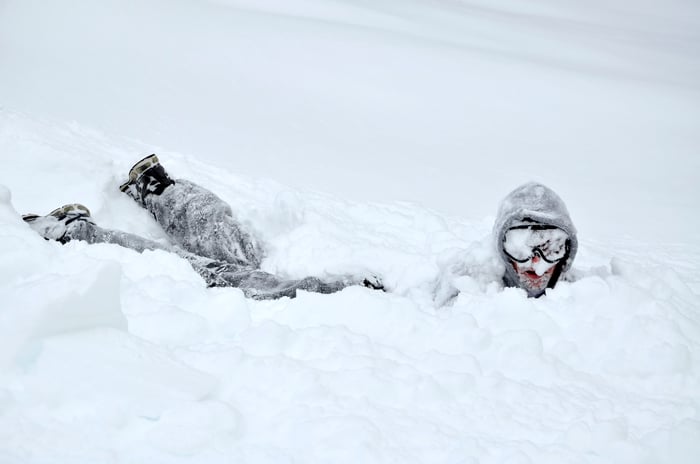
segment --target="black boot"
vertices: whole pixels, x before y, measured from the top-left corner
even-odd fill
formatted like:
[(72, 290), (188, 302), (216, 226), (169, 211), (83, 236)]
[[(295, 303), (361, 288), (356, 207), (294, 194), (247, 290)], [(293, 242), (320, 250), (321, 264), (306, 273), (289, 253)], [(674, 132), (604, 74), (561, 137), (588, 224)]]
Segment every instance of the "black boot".
[(72, 239), (71, 233), (89, 224), (94, 225), (88, 208), (80, 204), (68, 204), (54, 210), (45, 216), (33, 214), (26, 214), (22, 216), (22, 219), (43, 237), (47, 240), (55, 240), (61, 243), (66, 243)]
[(175, 183), (168, 175), (160, 163), (156, 155), (152, 154), (139, 161), (130, 169), (128, 181), (120, 186), (120, 190), (128, 195), (138, 202), (144, 204), (145, 198), (151, 194), (160, 195), (166, 188)]

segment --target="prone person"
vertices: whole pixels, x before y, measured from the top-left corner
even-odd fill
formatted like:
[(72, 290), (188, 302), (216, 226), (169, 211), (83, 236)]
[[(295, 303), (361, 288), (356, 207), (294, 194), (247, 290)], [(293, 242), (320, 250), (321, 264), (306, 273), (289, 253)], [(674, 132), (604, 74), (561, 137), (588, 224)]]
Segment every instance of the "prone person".
[[(175, 253), (187, 260), (209, 286), (239, 287), (247, 296), (257, 299), (294, 297), (299, 289), (322, 293), (333, 293), (351, 285), (361, 285), (376, 289), (384, 289), (376, 275), (364, 278), (344, 277), (327, 283), (313, 276), (298, 280), (285, 280), (259, 269), (263, 254), (260, 245), (233, 217), (230, 206), (210, 191), (192, 182), (182, 179), (172, 180), (155, 155), (150, 155), (135, 164), (129, 172), (129, 178), (119, 189), (150, 212), (175, 245), (167, 246), (133, 234), (99, 227), (93, 221), (87, 208), (79, 204), (70, 204), (57, 209), (45, 216), (27, 214), (22, 218), (43, 237), (65, 243), (72, 240), (81, 240), (91, 243), (113, 243), (139, 251), (161, 249)], [(504, 266), (502, 279), (505, 286), (521, 288), (531, 297), (540, 297), (570, 269), (578, 248), (577, 233), (564, 202), (555, 192), (542, 184), (531, 182), (518, 187), (505, 197), (499, 208), (493, 231), (497, 252)]]

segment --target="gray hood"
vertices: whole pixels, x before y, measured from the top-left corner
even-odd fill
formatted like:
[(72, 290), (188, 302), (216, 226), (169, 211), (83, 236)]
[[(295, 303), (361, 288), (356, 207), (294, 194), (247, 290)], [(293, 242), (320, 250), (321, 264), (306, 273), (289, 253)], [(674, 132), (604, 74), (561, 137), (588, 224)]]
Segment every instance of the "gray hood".
[[(505, 197), (500, 206), (494, 226), (494, 233), (495, 245), (504, 263), (508, 263), (509, 259), (503, 249), (502, 245), (506, 231), (512, 227), (529, 223), (533, 221), (537, 223), (558, 227), (567, 233), (570, 238), (570, 250), (560, 270), (563, 275), (571, 266), (578, 249), (577, 233), (564, 203), (556, 193), (542, 184), (531, 182), (518, 187)], [(504, 281), (507, 286), (518, 286), (518, 279), (512, 266), (506, 265)]]

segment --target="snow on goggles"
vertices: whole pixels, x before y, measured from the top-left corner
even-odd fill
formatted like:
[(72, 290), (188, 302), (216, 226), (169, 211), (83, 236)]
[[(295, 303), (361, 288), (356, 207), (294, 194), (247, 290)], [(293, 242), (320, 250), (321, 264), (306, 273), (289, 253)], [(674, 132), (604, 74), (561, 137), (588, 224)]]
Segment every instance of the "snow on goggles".
[(565, 257), (569, 248), (569, 238), (565, 231), (558, 228), (549, 226), (524, 226), (509, 229), (504, 236), (503, 247), (504, 252), (513, 260), (520, 263), (524, 263), (528, 261), (537, 254), (545, 261), (549, 263), (556, 263)]

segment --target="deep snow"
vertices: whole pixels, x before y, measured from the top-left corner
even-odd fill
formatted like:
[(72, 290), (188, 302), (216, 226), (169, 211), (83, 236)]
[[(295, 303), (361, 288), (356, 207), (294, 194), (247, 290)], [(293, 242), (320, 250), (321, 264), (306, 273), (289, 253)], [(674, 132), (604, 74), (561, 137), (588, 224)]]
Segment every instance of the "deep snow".
[[(560, 2), (296, 1), (148, 2), (2, 2), (0, 10), (0, 463), (348, 462), (484, 463), (695, 463), (700, 453), (700, 248), (698, 229), (698, 14), (694, 2)], [(200, 183), (220, 195), (268, 248), (262, 269), (292, 277), (372, 272), (382, 275), (390, 293), (354, 287), (333, 295), (301, 294), (297, 299), (261, 302), (245, 299), (238, 289), (208, 289), (185, 261), (162, 251), (138, 253), (110, 245), (46, 242), (22, 222), (19, 213), (43, 213), (70, 201), (87, 204), (98, 224), (168, 241), (151, 217), (117, 189), (134, 161), (155, 150), (171, 174)], [(536, 301), (499, 283), (500, 266), (489, 238), (499, 200), (520, 183), (533, 179), (551, 186), (563, 197), (581, 234), (571, 279)]]

